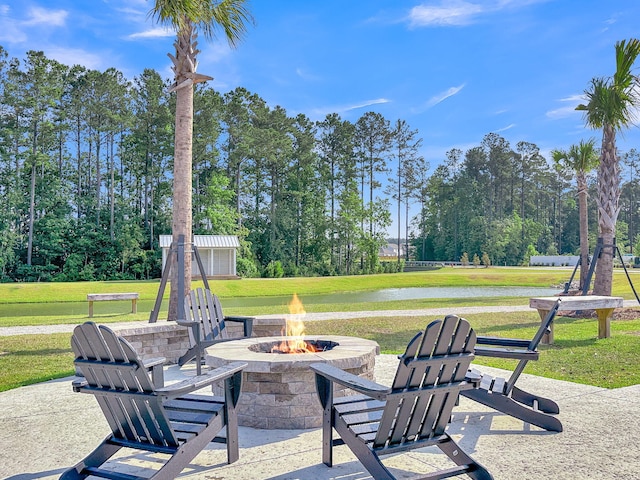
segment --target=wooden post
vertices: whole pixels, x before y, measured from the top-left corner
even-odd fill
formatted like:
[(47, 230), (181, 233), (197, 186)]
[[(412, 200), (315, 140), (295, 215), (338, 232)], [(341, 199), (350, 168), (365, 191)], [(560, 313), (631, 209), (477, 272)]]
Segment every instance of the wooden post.
[(598, 338), (600, 339), (607, 338), (611, 337), (610, 322), (614, 309), (612, 308), (601, 308), (596, 310), (598, 318)]
[[(550, 323), (548, 332), (544, 334), (541, 340), (541, 344), (547, 344), (549, 345), (554, 343), (554, 326), (553, 322)], [(537, 309), (542, 322), (546, 317), (550, 310)]]

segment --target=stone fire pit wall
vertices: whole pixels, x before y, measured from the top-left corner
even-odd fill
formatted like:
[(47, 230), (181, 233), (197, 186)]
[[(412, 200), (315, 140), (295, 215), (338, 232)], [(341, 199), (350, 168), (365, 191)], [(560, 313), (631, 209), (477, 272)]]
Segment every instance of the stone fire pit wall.
[[(186, 352), (190, 346), (187, 329), (178, 325), (174, 322), (163, 321), (153, 323), (140, 322), (121, 324), (109, 324), (110, 328), (130, 342), (143, 360), (153, 358), (164, 357), (167, 364), (175, 364), (180, 356)], [(285, 318), (259, 318), (254, 320), (253, 336), (262, 337), (280, 335), (282, 329), (286, 322)], [(227, 322), (229, 338), (243, 338), (243, 327), (241, 323)]]
[[(206, 361), (209, 366), (214, 368), (233, 361), (244, 361), (249, 364), (243, 373), (243, 384), (238, 409), (238, 419), (240, 425), (264, 429), (307, 429), (321, 427), (322, 411), (317, 395), (314, 374), (309, 368), (310, 364), (316, 362), (326, 362), (354, 374), (374, 381), (375, 356), (379, 351), (378, 343), (372, 341), (353, 337), (331, 336), (314, 336), (312, 340), (324, 340), (336, 342), (340, 345), (329, 351), (316, 353), (298, 354), (261, 353), (251, 350), (252, 346), (261, 343), (271, 343), (284, 337), (253, 338), (218, 344), (207, 349)], [(336, 389), (335, 396), (341, 396), (352, 392), (345, 389)], [(220, 389), (215, 394), (222, 394)]]

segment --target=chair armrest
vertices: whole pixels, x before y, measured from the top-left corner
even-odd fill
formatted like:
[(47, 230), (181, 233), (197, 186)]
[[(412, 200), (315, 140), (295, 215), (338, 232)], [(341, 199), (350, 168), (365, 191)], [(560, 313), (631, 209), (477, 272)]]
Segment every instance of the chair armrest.
[(342, 385), (358, 392), (379, 400), (384, 400), (391, 391), (391, 388), (366, 379), (342, 370), (334, 366), (323, 363), (314, 363), (309, 366), (315, 373), (327, 379), (332, 382)]
[(484, 356), (496, 358), (502, 358), (522, 360), (522, 359), (531, 360), (538, 360), (539, 356), (539, 352), (530, 350), (490, 347), (476, 347), (474, 350), (474, 354), (478, 356)]
[(143, 361), (144, 368), (151, 372), (151, 378), (155, 388), (160, 388), (164, 386), (164, 371), (163, 367), (166, 360), (166, 357), (157, 357), (155, 358), (151, 358)]
[(241, 323), (243, 323), (244, 331), (244, 336), (249, 338), (252, 334), (253, 320), (254, 322), (255, 317), (241, 316), (225, 316), (224, 319), (226, 321)]
[(164, 357), (154, 357), (156, 358), (152, 358), (144, 360), (143, 359), (143, 364), (145, 368), (149, 369), (159, 365), (164, 365), (166, 358)]
[(225, 316), (224, 318), (226, 322), (227, 321), (241, 322), (252, 321), (256, 318), (255, 317), (243, 316)]
[(176, 323), (181, 326), (191, 328), (198, 325), (200, 323), (192, 320), (176, 320)]
[(177, 397), (193, 391), (201, 389), (221, 380), (228, 378), (237, 373), (242, 371), (247, 365), (247, 363), (241, 362), (234, 362), (215, 369), (205, 374), (189, 378), (177, 383), (161, 388), (156, 389), (156, 393), (168, 398)]
[(495, 337), (478, 336), (475, 344), (485, 345), (489, 345), (507, 347), (516, 347), (526, 349), (528, 348), (531, 342), (529, 340), (509, 338)]

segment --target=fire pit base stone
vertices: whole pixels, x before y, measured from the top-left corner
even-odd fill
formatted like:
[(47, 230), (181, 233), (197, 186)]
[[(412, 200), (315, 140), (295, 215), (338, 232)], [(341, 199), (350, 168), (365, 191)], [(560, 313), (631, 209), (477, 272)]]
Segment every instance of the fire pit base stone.
[[(304, 339), (337, 342), (337, 346), (330, 350), (315, 353), (293, 354), (268, 353), (257, 351), (256, 345), (281, 341), (284, 337), (249, 338), (220, 343), (208, 348), (206, 354), (206, 364), (213, 368), (235, 361), (242, 361), (248, 364), (243, 373), (243, 384), (238, 409), (238, 419), (240, 425), (263, 429), (309, 429), (321, 426), (322, 410), (316, 393), (315, 376), (309, 368), (310, 363), (325, 362), (364, 378), (374, 380), (375, 356), (380, 352), (377, 342), (354, 337), (338, 336), (312, 336)], [(346, 389), (336, 390), (336, 396), (352, 393)], [(222, 393), (221, 388), (217, 387), (213, 390), (217, 394)]]

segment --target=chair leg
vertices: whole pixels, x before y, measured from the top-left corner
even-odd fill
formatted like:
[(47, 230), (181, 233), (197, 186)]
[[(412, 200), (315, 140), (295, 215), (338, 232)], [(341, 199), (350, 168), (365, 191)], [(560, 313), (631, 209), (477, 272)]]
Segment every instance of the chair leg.
[(169, 459), (154, 475), (148, 478), (148, 480), (174, 480), (182, 471), (213, 439), (216, 433), (223, 428), (222, 415), (220, 415), (214, 420), (202, 431), (183, 444), (178, 449)]
[(197, 354), (197, 349), (196, 347), (192, 347), (188, 349), (186, 353), (181, 356), (178, 360), (178, 364), (180, 367), (185, 365), (187, 363), (195, 358)]
[(338, 433), (348, 447), (375, 480), (396, 480), (389, 470), (384, 465), (377, 454), (362, 441), (353, 434), (342, 420), (337, 417), (335, 428)]
[(512, 390), (511, 397), (518, 402), (546, 413), (555, 414), (559, 414), (559, 407), (557, 403), (552, 400), (529, 393), (514, 386)]
[(493, 477), (486, 468), (474, 460), (463, 450), (456, 443), (449, 435), (445, 434), (447, 440), (437, 444), (441, 451), (447, 455), (458, 466), (468, 467), (470, 469), (465, 473), (474, 480), (493, 480)]
[(233, 463), (239, 459), (238, 423), (237, 411), (233, 396), (231, 379), (228, 379), (225, 383), (225, 408), (224, 415), (225, 415), (226, 429), (227, 460), (229, 464)]
[(62, 480), (74, 480), (83, 479), (91, 475), (90, 473), (84, 473), (86, 468), (98, 467), (105, 463), (110, 458), (123, 447), (109, 443), (110, 435), (92, 452), (76, 465), (62, 474), (60, 478)]
[(551, 431), (561, 432), (563, 429), (561, 422), (556, 418), (542, 411), (536, 410), (520, 403), (511, 398), (502, 394), (492, 393), (482, 389), (474, 389), (461, 392), (462, 395), (494, 409), (546, 430)]

